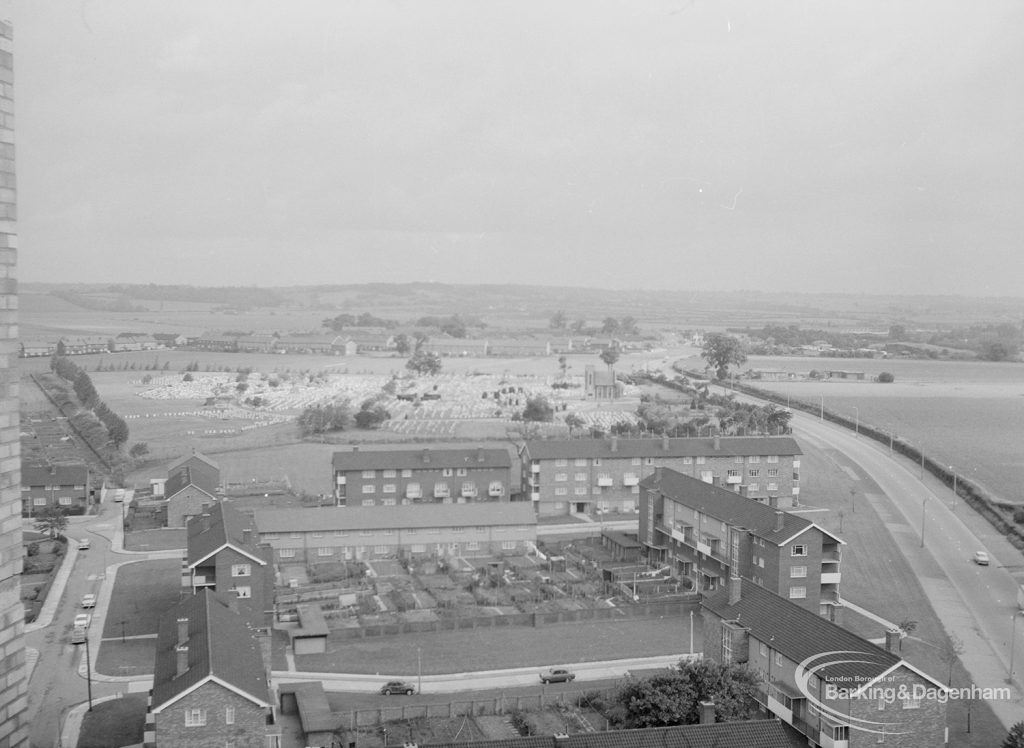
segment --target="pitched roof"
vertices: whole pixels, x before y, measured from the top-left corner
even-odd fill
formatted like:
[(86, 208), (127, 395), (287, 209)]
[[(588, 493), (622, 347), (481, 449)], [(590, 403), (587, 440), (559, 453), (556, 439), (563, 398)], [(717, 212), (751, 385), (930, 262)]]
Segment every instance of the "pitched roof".
[(258, 510), (254, 513), (256, 525), (261, 533), (274, 532), (296, 532), (350, 530), (366, 530), (388, 528), (421, 528), (502, 525), (536, 525), (536, 514), (530, 502), (483, 502), (462, 504), (438, 504), (364, 507), (324, 507), (295, 510), (288, 509)]
[[(152, 695), (153, 712), (158, 712), (191, 691), (207, 682), (216, 682), (263, 707), (269, 706), (269, 691), (261, 649), (253, 633), (243, 618), (229, 609), (225, 602), (207, 589), (203, 589), (166, 611), (160, 618), (157, 642)], [(179, 618), (188, 618), (188, 670), (179, 676), (177, 669), (178, 622)]]
[(89, 472), (88, 467), (84, 465), (62, 465), (44, 466), (22, 465), (21, 472), (21, 486), (35, 486), (56, 485), (61, 486), (85, 484), (88, 480)]
[[(217, 502), (211, 506), (206, 516), (200, 515), (190, 519), (187, 526), (187, 563), (191, 567), (202, 562), (223, 548), (232, 547), (237, 551), (250, 557), (260, 565), (264, 565), (265, 561), (262, 554), (258, 549), (256, 528), (253, 519), (248, 515), (223, 502)], [(250, 539), (246, 542), (244, 530), (252, 530)]]
[(168, 474), (174, 471), (192, 460), (196, 460), (207, 465), (211, 468), (218, 471), (220, 470), (219, 464), (207, 456), (193, 449), (192, 453), (180, 458), (171, 464), (168, 468)]
[(217, 481), (210, 472), (192, 467), (181, 467), (170, 474), (164, 485), (164, 495), (168, 500), (189, 486), (195, 486), (213, 498), (215, 498), (217, 487)]
[(902, 662), (901, 658), (808, 610), (743, 578), (741, 583), (740, 601), (730, 606), (728, 585), (703, 600), (702, 606), (724, 620), (739, 620), (741, 626), (749, 630), (751, 636), (768, 645), (793, 662), (800, 663), (834, 652), (841, 654), (833, 659), (836, 664), (829, 664), (814, 673), (826, 680), (837, 680), (860, 687)]
[(620, 730), (574, 734), (556, 742), (550, 735), (452, 743), (421, 743), (420, 748), (520, 748), (640, 748), (795, 748), (806, 745), (806, 738), (801, 739), (794, 731), (787, 731), (779, 719), (758, 719), (754, 720), (642, 729)]
[(526, 442), (526, 448), (531, 459), (576, 458), (686, 457), (708, 456), (725, 458), (739, 456), (793, 456), (803, 454), (794, 438), (787, 436), (761, 437), (680, 438), (612, 439), (571, 439), (532, 440)]
[[(816, 528), (824, 534), (840, 542), (841, 540), (804, 517), (786, 512), (780, 512), (770, 506), (668, 468), (658, 468), (656, 472), (640, 481), (641, 488), (659, 491), (664, 495), (713, 518), (737, 527), (743, 527), (756, 536), (779, 546), (811, 528)], [(779, 513), (782, 517), (782, 529), (776, 529)]]
[(511, 468), (511, 456), (506, 448), (441, 449), (427, 448), (413, 450), (407, 449), (363, 449), (334, 452), (332, 462), (334, 470), (393, 469), (433, 469), (449, 467), (504, 468)]

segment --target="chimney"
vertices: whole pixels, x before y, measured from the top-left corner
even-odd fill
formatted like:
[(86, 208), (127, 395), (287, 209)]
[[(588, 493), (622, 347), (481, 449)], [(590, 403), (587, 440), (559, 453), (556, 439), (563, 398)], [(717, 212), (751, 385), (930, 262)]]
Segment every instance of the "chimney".
[(618, 448), (618, 436), (611, 436), (610, 450), (613, 452), (617, 452)]
[(189, 639), (188, 633), (189, 619), (186, 617), (181, 617), (177, 619), (177, 630), (178, 634), (177, 645), (184, 645)]
[(666, 433), (662, 438), (662, 447), (664, 451), (668, 451), (670, 446), (669, 442), (669, 438)]
[(776, 514), (775, 531), (778, 532), (783, 531), (785, 513), (776, 509), (775, 516)]
[(354, 453), (360, 452), (359, 451), (359, 447), (357, 446), (353, 446), (352, 451)]
[(187, 645), (180, 645), (175, 648), (176, 654), (176, 677), (179, 677), (188, 671), (189, 667), (188, 657), (189, 649)]
[(711, 701), (701, 701), (699, 705), (700, 707), (700, 717), (699, 724), (711, 724), (715, 723), (715, 704)]
[(736, 605), (741, 599), (741, 589), (742, 581), (740, 577), (734, 573), (730, 577), (728, 581), (729, 596), (728, 605)]
[(242, 540), (244, 544), (249, 545), (252, 541), (252, 528), (244, 528), (242, 532)]
[(422, 449), (422, 458), (424, 463), (427, 464), (430, 462), (430, 457), (429, 452), (431, 451), (427, 448)]
[(901, 637), (901, 631), (897, 628), (890, 629), (885, 632), (885, 650), (893, 654), (896, 650)]
[(485, 458), (484, 453), (482, 447), (477, 447), (477, 463), (481, 463), (485, 462)]
[(720, 436), (716, 435), (715, 435), (713, 439), (713, 449), (716, 451), (720, 450)]
[(654, 473), (655, 482), (661, 483), (662, 475), (662, 466), (656, 466)]

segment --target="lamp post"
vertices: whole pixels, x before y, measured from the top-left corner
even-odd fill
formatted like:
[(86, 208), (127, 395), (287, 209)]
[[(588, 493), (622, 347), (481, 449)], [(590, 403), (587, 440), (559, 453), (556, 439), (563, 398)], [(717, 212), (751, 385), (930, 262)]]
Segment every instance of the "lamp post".
[(855, 413), (855, 438), (859, 438), (859, 408), (854, 407)]
[(1008, 682), (1012, 683), (1013, 679), (1013, 675), (1016, 635), (1016, 624), (1018, 616), (1021, 615), (1021, 611), (1017, 611), (1012, 614), (1012, 626), (1011, 641), (1010, 658), (1008, 676)]
[(85, 638), (85, 655), (86, 659), (87, 681), (88, 707), (88, 711), (92, 711), (93, 708), (91, 682), (91, 669), (89, 641), (88, 631), (86, 631)]
[(924, 548), (925, 530), (925, 518), (926, 504), (927, 498), (922, 499), (922, 515), (921, 524), (920, 543), (920, 547)]
[(421, 652), (421, 648), (417, 646), (417, 694), (420, 694), (422, 691), (422, 675)]
[(957, 504), (958, 488), (957, 481), (958, 477), (955, 471), (954, 466), (950, 465), (949, 469), (952, 474), (953, 480), (953, 508), (955, 509)]

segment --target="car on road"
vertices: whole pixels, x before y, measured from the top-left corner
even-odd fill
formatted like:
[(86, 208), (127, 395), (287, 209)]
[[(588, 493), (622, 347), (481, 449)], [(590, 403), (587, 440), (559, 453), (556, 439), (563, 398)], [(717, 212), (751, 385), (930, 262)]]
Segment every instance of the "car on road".
[(85, 538), (78, 540), (77, 545), (78, 550), (89, 550), (91, 542), (89, 538)]
[(575, 673), (563, 668), (554, 668), (540, 674), (540, 681), (545, 684), (563, 682), (572, 682), (576, 677)]
[(410, 695), (415, 693), (415, 687), (410, 684), (403, 681), (395, 680), (397, 681), (390, 681), (380, 687), (380, 693), (386, 695), (399, 694)]
[(91, 593), (86, 594), (82, 597), (81, 604), (81, 608), (94, 608), (96, 604), (96, 595)]
[(73, 624), (74, 628), (78, 629), (79, 628), (83, 629), (88, 628), (91, 621), (91, 615), (86, 613), (82, 613), (75, 616)]
[(974, 563), (985, 566), (989, 565), (989, 554), (985, 551), (976, 551), (973, 557)]

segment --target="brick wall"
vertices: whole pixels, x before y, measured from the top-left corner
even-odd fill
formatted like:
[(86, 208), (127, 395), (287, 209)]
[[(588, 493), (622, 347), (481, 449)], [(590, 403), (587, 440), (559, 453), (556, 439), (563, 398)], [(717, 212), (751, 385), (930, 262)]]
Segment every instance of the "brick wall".
[(13, 87), (13, 43), (11, 26), (0, 21), (0, 747), (28, 745), (28, 731), (26, 709), (27, 688), (24, 648), (24, 613), (20, 598), (20, 574), (22, 567), (18, 379), (16, 360), (18, 353), (16, 259), (17, 251)]
[[(265, 709), (215, 683), (207, 683), (155, 715), (156, 740), (159, 746), (173, 746), (177, 748), (205, 748), (209, 746), (233, 745), (237, 748), (265, 748), (267, 738), (266, 713)], [(186, 727), (186, 713), (194, 709), (205, 710), (205, 726)], [(234, 707), (234, 724), (226, 724), (227, 707)]]

